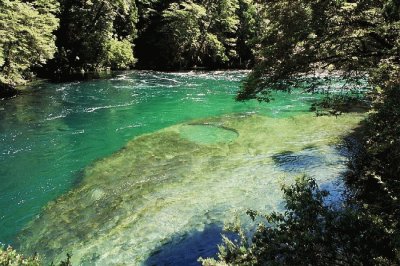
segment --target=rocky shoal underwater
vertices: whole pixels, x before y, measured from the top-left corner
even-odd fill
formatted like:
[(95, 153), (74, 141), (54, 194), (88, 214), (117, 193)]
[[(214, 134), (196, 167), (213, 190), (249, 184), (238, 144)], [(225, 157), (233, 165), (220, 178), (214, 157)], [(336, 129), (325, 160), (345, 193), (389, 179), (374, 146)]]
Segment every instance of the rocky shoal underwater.
[(64, 259), (66, 253), (72, 253), (72, 265), (139, 265), (144, 263), (149, 256), (173, 239), (184, 239), (191, 232), (204, 230), (205, 226), (224, 223), (237, 214), (243, 215), (248, 208), (265, 211), (280, 210), (282, 206), (282, 193), (280, 189), (282, 184), (293, 182), (295, 176), (305, 173), (317, 179), (318, 183), (327, 185), (333, 192), (340, 189), (338, 178), (346, 169), (347, 158), (338, 148), (341, 138), (352, 131), (362, 118), (360, 114), (347, 114), (337, 117), (317, 117), (310, 113), (288, 118), (274, 118), (253, 114), (237, 114), (198, 120), (169, 127), (150, 134), (139, 136), (128, 143), (123, 149), (109, 157), (98, 161), (86, 169), (80, 182), (74, 189), (47, 205), (39, 216), (26, 227), (17, 239), (23, 252), (39, 252), (49, 262)]

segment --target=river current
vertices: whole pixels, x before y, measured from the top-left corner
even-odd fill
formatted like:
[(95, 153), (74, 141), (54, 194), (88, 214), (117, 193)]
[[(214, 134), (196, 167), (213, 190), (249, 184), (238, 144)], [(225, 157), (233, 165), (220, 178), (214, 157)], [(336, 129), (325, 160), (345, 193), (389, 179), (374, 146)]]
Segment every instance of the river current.
[(293, 182), (295, 177), (305, 173), (315, 178), (336, 197), (342, 189), (340, 177), (346, 169), (347, 155), (341, 141), (342, 137), (351, 132), (362, 118), (360, 114), (349, 114), (337, 117), (317, 117), (308, 110), (317, 96), (295, 90), (291, 93), (274, 93), (274, 101), (268, 104), (254, 101), (236, 102), (234, 98), (246, 71), (164, 73), (137, 71), (122, 73), (111, 79), (57, 84), (44, 83), (36, 86), (18, 97), (0, 102), (0, 242), (14, 244), (26, 252), (40, 252), (47, 261), (64, 259), (66, 253), (72, 253), (73, 265), (197, 265), (197, 257), (213, 255), (220, 241), (222, 224), (243, 215), (248, 208), (265, 211), (282, 210), (281, 185)]

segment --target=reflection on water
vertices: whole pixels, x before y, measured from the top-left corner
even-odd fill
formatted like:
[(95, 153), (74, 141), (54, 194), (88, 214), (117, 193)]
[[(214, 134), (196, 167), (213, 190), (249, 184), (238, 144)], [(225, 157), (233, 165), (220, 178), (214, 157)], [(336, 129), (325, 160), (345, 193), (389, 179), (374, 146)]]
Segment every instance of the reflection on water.
[[(187, 244), (195, 232), (206, 235), (211, 225), (220, 225), (237, 213), (243, 215), (248, 208), (263, 211), (279, 210), (282, 197), (280, 187), (284, 183), (292, 182), (294, 176), (303, 170), (317, 179), (319, 183), (333, 188), (338, 176), (346, 169), (343, 155), (334, 147), (343, 134), (349, 133), (362, 117), (355, 115), (345, 115), (338, 118), (330, 117), (315, 117), (311, 114), (278, 119), (271, 117), (252, 114), (243, 115), (237, 114), (197, 120), (189, 123), (179, 124), (134, 139), (118, 152), (107, 158), (101, 160), (85, 170), (84, 176), (79, 186), (47, 206), (39, 217), (20, 234), (19, 240), (24, 251), (36, 251), (58, 261), (67, 251), (73, 254), (72, 262), (76, 265), (110, 265), (154, 263), (162, 265), (175, 265), (174, 259), (180, 243)], [(218, 125), (217, 129), (236, 133), (236, 138), (226, 141), (194, 141), (185, 137), (185, 133), (190, 125)], [(203, 246), (188, 249), (190, 254), (178, 263), (196, 263), (187, 261), (202, 255)], [(301, 171), (293, 171), (298, 165)], [(160, 255), (148, 257), (156, 252)]]

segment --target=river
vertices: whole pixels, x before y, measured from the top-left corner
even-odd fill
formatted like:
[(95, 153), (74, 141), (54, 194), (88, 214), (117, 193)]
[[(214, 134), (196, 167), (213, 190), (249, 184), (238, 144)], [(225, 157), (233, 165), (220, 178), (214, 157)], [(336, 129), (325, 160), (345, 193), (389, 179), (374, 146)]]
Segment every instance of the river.
[(242, 215), (248, 208), (265, 211), (282, 209), (281, 185), (293, 182), (295, 176), (307, 173), (315, 178), (336, 197), (342, 189), (340, 176), (346, 169), (347, 155), (340, 138), (351, 132), (362, 118), (361, 114), (350, 114), (337, 117), (318, 117), (307, 111), (318, 96), (295, 90), (290, 94), (274, 92), (274, 101), (268, 104), (255, 101), (235, 102), (234, 97), (246, 73), (241, 71), (164, 73), (136, 71), (122, 73), (111, 79), (55, 84), (43, 83), (35, 86), (20, 96), (0, 102), (0, 242), (14, 244), (27, 252), (39, 251), (47, 261), (63, 259), (68, 251), (73, 254), (73, 265), (141, 265), (196, 265), (198, 256), (209, 256), (216, 252), (216, 246), (221, 240), (220, 236), (222, 224)]

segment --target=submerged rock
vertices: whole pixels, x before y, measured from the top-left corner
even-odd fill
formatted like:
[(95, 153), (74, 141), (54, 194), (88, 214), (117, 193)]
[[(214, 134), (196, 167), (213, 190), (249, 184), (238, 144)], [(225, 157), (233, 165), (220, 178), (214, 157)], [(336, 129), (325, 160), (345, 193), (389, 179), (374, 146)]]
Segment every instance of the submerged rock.
[(14, 86), (0, 83), (0, 99), (9, 98), (10, 98), (18, 94), (18, 91)]
[[(291, 118), (277, 119), (257, 115), (245, 116), (228, 116), (202, 120), (189, 124), (182, 124), (135, 138), (120, 151), (109, 157), (99, 161), (87, 169), (79, 186), (50, 204), (43, 210), (41, 215), (28, 226), (19, 237), (22, 250), (43, 253), (48, 261), (59, 261), (68, 252), (73, 254), (71, 262), (75, 265), (120, 265), (124, 264), (135, 265), (143, 263), (152, 252), (171, 240), (181, 237), (194, 230), (202, 231), (207, 225), (220, 224), (237, 212), (244, 213), (246, 209), (269, 210), (277, 209), (282, 198), (280, 186), (283, 182), (292, 182), (293, 173), (284, 169), (291, 162), (284, 162), (284, 167), (276, 167), (277, 155), (285, 151), (300, 152), (311, 145), (315, 151), (324, 155), (310, 174), (322, 183), (334, 181), (345, 168), (342, 156), (331, 147), (339, 141), (341, 136), (350, 132), (362, 117), (354, 115), (344, 115), (338, 118), (330, 117), (314, 117), (310, 114)], [(214, 135), (210, 137), (206, 134), (210, 129)], [(206, 136), (195, 131), (205, 130)]]
[(180, 133), (181, 137), (194, 142), (202, 144), (227, 143), (232, 142), (239, 136), (238, 132), (234, 129), (228, 128), (218, 125), (206, 123), (193, 123), (191, 124), (185, 125), (180, 128)]
[(292, 172), (296, 173), (309, 172), (312, 168), (319, 167), (323, 164), (326, 160), (325, 156), (317, 149), (305, 149), (300, 152), (295, 153), (290, 151), (279, 153), (272, 156), (272, 158), (277, 166), (281, 168), (284, 172)]

